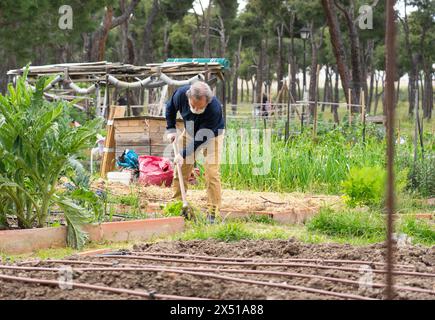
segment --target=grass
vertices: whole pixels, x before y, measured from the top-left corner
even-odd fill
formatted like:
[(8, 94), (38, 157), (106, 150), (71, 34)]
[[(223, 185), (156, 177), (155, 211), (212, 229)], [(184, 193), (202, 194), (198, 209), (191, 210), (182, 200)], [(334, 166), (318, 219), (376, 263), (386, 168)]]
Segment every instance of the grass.
[(400, 225), (400, 231), (406, 234), (412, 238), (414, 243), (421, 243), (427, 245), (435, 245), (435, 227), (433, 223), (432, 224), (422, 220), (416, 219), (412, 217), (408, 217), (403, 220)]
[(120, 215), (124, 218), (128, 220), (142, 219), (146, 219), (150, 216), (148, 213), (143, 211), (142, 208), (145, 204), (139, 194), (137, 193), (131, 188), (129, 194), (125, 195), (115, 195), (109, 194), (108, 201), (107, 211), (106, 215), (105, 220), (111, 222), (114, 215)]
[[(368, 245), (385, 241), (384, 217), (378, 212), (364, 212), (353, 210), (338, 212), (325, 208), (319, 214), (303, 225), (281, 225), (273, 223), (266, 219), (251, 219), (247, 221), (236, 220), (210, 225), (204, 223), (186, 222), (186, 231), (170, 236), (153, 238), (146, 242), (150, 243), (164, 241), (175, 241), (202, 240), (213, 239), (218, 241), (229, 242), (244, 240), (267, 240), (280, 239), (284, 240), (295, 238), (304, 243), (318, 244), (323, 243), (331, 243), (348, 244), (356, 246)], [(143, 240), (133, 242), (109, 243), (91, 243), (81, 250), (76, 250), (68, 248), (40, 250), (34, 253), (18, 255), (8, 255), (0, 253), (0, 257), (2, 261), (14, 262), (27, 259), (61, 259), (83, 251), (107, 248), (115, 250), (120, 249), (130, 249), (136, 244), (143, 243)], [(396, 229), (398, 233), (404, 233), (412, 238), (412, 243), (428, 246), (435, 246), (435, 228), (433, 222), (416, 219), (411, 216), (404, 218), (397, 222)]]
[[(226, 134), (226, 152), (223, 159), (230, 159), (233, 155), (238, 160), (236, 164), (224, 163), (221, 167), (222, 181), (225, 188), (238, 189), (247, 189), (259, 191), (291, 192), (295, 191), (306, 192), (337, 194), (341, 192), (341, 183), (352, 168), (385, 166), (385, 127), (377, 125), (367, 125), (366, 132), (366, 142), (362, 143), (362, 128), (359, 123), (350, 129), (344, 119), (347, 115), (344, 108), (340, 107), (340, 116), (343, 126), (334, 129), (331, 123), (332, 117), (328, 108), (318, 116), (326, 121), (319, 123), (317, 139), (312, 138), (311, 128), (307, 128), (302, 135), (296, 135), (286, 142), (278, 137), (272, 138), (271, 149), (271, 160), (270, 171), (263, 175), (255, 175), (253, 170), (262, 166), (251, 163), (243, 163), (242, 151), (247, 152), (251, 160), (256, 155), (255, 148), (259, 143), (247, 143), (238, 138), (236, 133)], [(413, 151), (414, 119), (409, 117), (407, 113), (406, 91), (403, 91), (397, 109), (397, 135), (405, 139), (406, 143), (397, 145), (396, 166), (398, 172), (411, 169), (413, 162)], [(435, 154), (435, 117), (429, 121), (423, 122), (425, 151), (427, 159)], [(264, 125), (262, 119), (249, 121), (229, 119), (227, 125), (227, 131), (254, 128), (262, 129)], [(266, 127), (281, 130), (284, 124), (281, 120), (266, 124)], [(250, 104), (240, 104), (239, 112), (248, 112), (253, 108)], [(293, 123), (294, 129), (298, 127), (298, 123)], [(431, 190), (424, 195), (430, 196)], [(199, 187), (204, 187), (204, 180)], [(231, 149), (231, 144), (237, 148)], [(379, 110), (383, 110), (381, 104)], [(260, 150), (262, 144), (260, 139)]]
[[(252, 163), (243, 163), (241, 150), (250, 150), (240, 144), (237, 151), (227, 150), (228, 154), (237, 152), (237, 164), (224, 163), (221, 167), (222, 180), (225, 187), (235, 189), (247, 189), (259, 191), (292, 192), (318, 192), (336, 194), (340, 192), (340, 185), (352, 167), (383, 165), (385, 156), (385, 145), (376, 138), (369, 138), (366, 145), (352, 142), (350, 138), (346, 138), (338, 128), (321, 136), (314, 141), (308, 133), (292, 139), (287, 142), (277, 140), (273, 140), (271, 144), (271, 153), (270, 171), (262, 175), (255, 175), (254, 169), (260, 167)], [(251, 149), (251, 157), (253, 156)]]
[(381, 241), (385, 235), (385, 221), (379, 213), (368, 212), (348, 211), (336, 212), (328, 208), (322, 208), (319, 214), (312, 218), (307, 224), (308, 231), (316, 231), (331, 236), (359, 238)]
[(39, 250), (34, 252), (23, 254), (12, 255), (3, 253), (0, 252), (0, 260), (11, 262), (11, 263), (23, 260), (34, 259), (44, 260), (49, 259), (62, 259), (69, 256), (82, 252), (93, 250), (104, 249), (113, 249), (113, 250), (130, 248), (138, 242), (124, 242), (114, 243), (103, 242), (99, 243), (90, 243), (88, 244), (80, 250), (73, 249), (68, 247), (64, 248), (52, 249), (47, 249)]
[[(350, 210), (338, 212), (332, 210), (328, 208), (323, 208), (320, 213), (311, 219), (307, 224), (307, 230), (313, 232), (344, 239), (359, 239), (371, 243), (384, 241), (386, 234), (386, 228), (385, 217), (382, 213), (375, 211), (362, 211)], [(403, 233), (411, 237), (413, 244), (435, 245), (435, 226), (433, 222), (419, 219), (412, 216), (407, 216), (399, 218), (395, 227), (396, 233)]]
[(270, 240), (277, 239), (286, 240), (291, 238), (295, 238), (304, 243), (318, 244), (323, 243), (330, 243), (349, 244), (357, 246), (366, 245), (377, 243), (384, 241), (384, 237), (358, 237), (342, 235), (325, 234), (317, 230), (313, 231), (309, 231), (307, 227), (303, 225), (274, 225), (252, 222), (227, 222), (227, 223), (212, 225), (202, 225), (188, 224), (186, 232), (174, 236), (169, 240), (180, 240), (184, 241), (195, 240), (204, 240), (211, 239), (228, 242), (244, 240)]

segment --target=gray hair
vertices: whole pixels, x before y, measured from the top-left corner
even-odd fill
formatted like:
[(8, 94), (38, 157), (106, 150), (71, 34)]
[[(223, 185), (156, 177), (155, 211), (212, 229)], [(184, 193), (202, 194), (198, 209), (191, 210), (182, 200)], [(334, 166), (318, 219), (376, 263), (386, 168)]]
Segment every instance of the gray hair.
[(200, 81), (196, 81), (198, 82), (193, 83), (190, 87), (186, 92), (187, 97), (190, 98), (192, 97), (199, 101), (202, 97), (205, 97), (208, 104), (209, 103), (211, 102), (213, 97), (213, 93), (210, 87), (207, 83)]

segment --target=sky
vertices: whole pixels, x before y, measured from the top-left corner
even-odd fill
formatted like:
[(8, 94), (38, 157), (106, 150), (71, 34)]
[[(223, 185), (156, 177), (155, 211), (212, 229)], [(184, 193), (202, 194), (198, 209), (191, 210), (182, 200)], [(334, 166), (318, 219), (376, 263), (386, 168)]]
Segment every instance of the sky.
[[(208, 6), (209, 2), (209, 0), (195, 0), (194, 9), (195, 7), (196, 12), (201, 12), (201, 8), (199, 2), (200, 1), (202, 1), (204, 8)], [(404, 14), (404, 2), (402, 1), (397, 1), (396, 6), (396, 7), (399, 11), (401, 16), (405, 15)], [(239, 6), (238, 11), (241, 12), (245, 7), (248, 0), (238, 0)], [(408, 10), (407, 8), (408, 13), (417, 10), (415, 9), (417, 8), (408, 6)], [(371, 4), (375, 1), (373, 0), (366, 0), (367, 4)], [(378, 0), (381, 1), (385, 1), (383, 0)]]

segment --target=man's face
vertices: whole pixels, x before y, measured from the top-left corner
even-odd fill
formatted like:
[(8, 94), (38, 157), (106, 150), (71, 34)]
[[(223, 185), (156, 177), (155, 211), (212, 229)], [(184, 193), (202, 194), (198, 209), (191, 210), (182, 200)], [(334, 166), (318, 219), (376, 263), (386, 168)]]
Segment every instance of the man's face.
[(196, 99), (193, 97), (192, 97), (188, 99), (191, 112), (195, 114), (201, 114), (204, 112), (207, 105), (207, 101), (205, 97), (201, 97), (201, 99)]

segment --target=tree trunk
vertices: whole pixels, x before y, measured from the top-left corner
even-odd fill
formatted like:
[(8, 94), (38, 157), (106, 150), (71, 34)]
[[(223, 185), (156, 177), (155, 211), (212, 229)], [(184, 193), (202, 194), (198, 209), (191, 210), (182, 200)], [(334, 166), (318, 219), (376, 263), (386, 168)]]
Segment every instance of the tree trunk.
[(429, 120), (431, 119), (433, 107), (433, 91), (432, 80), (432, 76), (431, 65), (427, 64), (424, 71), (425, 73), (425, 81), (424, 79), (425, 87), (425, 97), (426, 95), (425, 102), (424, 117)]
[(152, 45), (153, 27), (159, 11), (159, 0), (153, 0), (151, 10), (147, 18), (145, 23), (143, 37), (142, 52), (141, 56), (143, 60), (142, 61), (144, 64), (153, 62), (154, 56), (154, 49), (153, 51), (154, 46)]
[(263, 74), (265, 50), (265, 42), (262, 38), (261, 40), (259, 57), (259, 61), (257, 69), (256, 84), (256, 103), (262, 103), (262, 98), (263, 78)]
[[(354, 4), (353, 0), (351, 0), (349, 8), (346, 8), (340, 5), (335, 1), (336, 6), (344, 14), (348, 29), (349, 33), (350, 43), (351, 58), (352, 72), (350, 73), (352, 81), (351, 86), (353, 90), (351, 94), (352, 98), (354, 104), (359, 104), (360, 98), (360, 92), (363, 85), (362, 73), (361, 68), (361, 59), (360, 55), (361, 51), (360, 46), (359, 36), (356, 24), (354, 22)], [(359, 112), (359, 108), (355, 106), (351, 108), (353, 113)]]
[(110, 5), (106, 9), (102, 24), (96, 31), (89, 35), (83, 35), (85, 54), (84, 53), (85, 60), (89, 61), (93, 61), (104, 60), (106, 43), (109, 31), (117, 27), (126, 21), (134, 10), (140, 0), (131, 0), (129, 5), (121, 15), (117, 17), (113, 17), (113, 9)]
[(367, 113), (370, 113), (371, 111), (371, 106), (373, 99), (374, 82), (375, 74), (375, 70), (372, 69), (370, 75), (370, 86), (368, 98), (367, 103)]
[(98, 30), (100, 31), (97, 35), (97, 39), (93, 40), (95, 41), (95, 45), (93, 45), (91, 54), (92, 56), (93, 61), (99, 61), (104, 60), (105, 54), (105, 49), (106, 43), (108, 36), (108, 34), (111, 28), (111, 23), (113, 15), (113, 10), (112, 6), (108, 6), (103, 20), (103, 24), (102, 29)]
[(225, 57), (226, 55), (226, 51), (229, 39), (226, 36), (226, 32), (224, 22), (221, 16), (220, 15), (218, 16), (220, 27), (219, 34), (220, 36), (219, 37), (220, 41), (219, 54), (221, 57)]
[(396, 99), (395, 106), (397, 107), (399, 101), (400, 95), (400, 82), (401, 78), (400, 75), (397, 81), (397, 85), (396, 94), (395, 101)]
[[(291, 39), (290, 43), (289, 44), (289, 58), (288, 62), (290, 66), (290, 74), (288, 75), (290, 78), (289, 88), (291, 96), (295, 99), (297, 98), (296, 83), (296, 77), (297, 69), (296, 58), (294, 48), (294, 28), (295, 14), (293, 11), (290, 16), (290, 19), (289, 24), (287, 29), (290, 35)], [(300, 100), (300, 97), (297, 99)]]
[[(121, 25), (121, 56), (120, 60), (124, 63), (133, 64), (135, 63), (135, 56), (134, 43), (129, 33), (129, 19), (126, 19)], [(120, 7), (123, 14), (126, 10), (125, 5), (125, 0), (120, 0)]]
[(163, 60), (165, 61), (168, 59), (169, 55), (169, 43), (170, 45), (169, 32), (170, 26), (169, 22), (166, 22), (164, 29), (164, 33), (163, 44), (164, 42), (163, 49)]
[[(328, 102), (329, 86), (329, 66), (330, 65), (326, 64), (325, 69), (325, 77), (324, 86), (323, 99), (322, 99), (324, 103), (322, 103), (322, 112), (324, 112), (325, 108), (326, 107), (325, 102)], [(331, 109), (332, 111), (332, 108)]]
[(339, 74), (337, 69), (335, 67), (334, 70), (335, 77), (334, 90), (334, 97), (333, 102), (335, 103), (333, 106), (334, 122), (339, 125), (338, 105), (339, 101)]
[(347, 65), (347, 60), (344, 43), (339, 24), (333, 0), (321, 0), (326, 16), (330, 34), (331, 42), (333, 49), (334, 54), (337, 62), (338, 71), (341, 79), (343, 90), (345, 94), (346, 100), (348, 100), (348, 96), (347, 92), (350, 87), (350, 74), (349, 69)]
[(409, 70), (408, 93), (408, 98), (409, 106), (408, 113), (411, 117), (413, 115), (415, 107), (415, 96), (417, 76), (417, 60), (418, 60), (417, 56), (413, 54), (410, 42), (410, 33), (408, 21), (407, 11), (407, 0), (404, 0), (404, 18), (399, 20), (402, 24), (404, 33), (405, 45), (408, 57), (411, 63), (411, 69)]
[[(235, 55), (234, 71), (233, 75), (232, 94), (231, 102), (233, 114), (237, 114), (238, 86), (238, 73), (240, 66), (241, 55), (242, 43), (242, 36), (240, 36), (237, 51)], [(242, 91), (242, 95), (243, 97), (243, 93)]]
[[(277, 27), (278, 52), (277, 53), (277, 80), (278, 82), (277, 87), (277, 91), (280, 92), (282, 88), (283, 84), (284, 73), (283, 52), (283, 47), (282, 42), (284, 30), (284, 24), (281, 23), (281, 25)], [(282, 98), (280, 95), (278, 98), (278, 103), (282, 103)]]
[[(5, 94), (7, 90), (8, 79), (7, 72), (11, 69), (18, 68), (17, 64), (16, 57), (15, 55), (7, 55), (0, 65), (0, 93), (1, 93)], [(0, 48), (0, 53), (4, 54), (3, 53), (1, 47)]]
[[(311, 23), (311, 35), (310, 39), (311, 45), (311, 68), (310, 72), (309, 95), (309, 101), (317, 101), (317, 78), (318, 58), (318, 52), (320, 45), (317, 44), (315, 37), (316, 37), (313, 26), (313, 23)], [(314, 117), (315, 109), (317, 107), (315, 103), (310, 103), (310, 117)]]
[(375, 98), (374, 115), (378, 114), (377, 113), (378, 97), (378, 89), (379, 79), (378, 75), (376, 75), (375, 84)]
[(244, 99), (244, 81), (245, 80), (241, 79), (241, 93), (240, 102), (243, 103)]
[(210, 28), (211, 12), (213, 1), (211, 0), (209, 1), (209, 5), (207, 9), (207, 13), (205, 19), (205, 33), (204, 52), (204, 56), (205, 58), (209, 58), (211, 57), (210, 42)]
[(255, 83), (253, 78), (251, 78), (252, 88), (252, 97), (251, 102), (253, 105), (256, 101), (256, 82), (258, 81), (255, 81)]
[(231, 79), (231, 75), (230, 73), (226, 73), (225, 75), (226, 91), (226, 103), (229, 104), (231, 103), (231, 96), (232, 98), (231, 92), (232, 84)]

